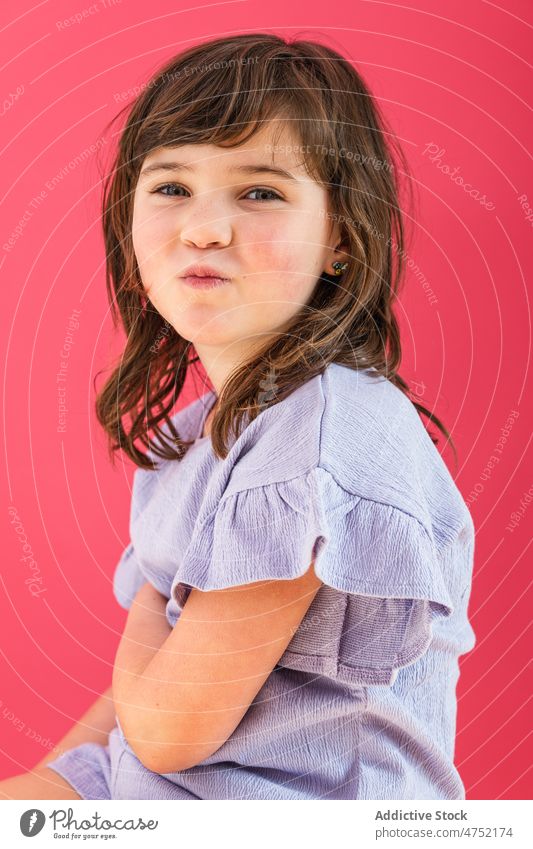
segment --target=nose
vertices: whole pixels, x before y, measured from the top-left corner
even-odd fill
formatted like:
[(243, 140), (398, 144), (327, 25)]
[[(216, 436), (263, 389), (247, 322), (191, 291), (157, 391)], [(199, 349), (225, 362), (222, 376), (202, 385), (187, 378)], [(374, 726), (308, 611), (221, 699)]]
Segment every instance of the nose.
[(186, 225), (182, 227), (180, 236), (182, 243), (189, 246), (193, 245), (200, 248), (207, 248), (216, 246), (221, 247), (229, 245), (232, 239), (232, 227), (229, 216), (225, 214), (220, 205), (207, 201), (188, 215)]

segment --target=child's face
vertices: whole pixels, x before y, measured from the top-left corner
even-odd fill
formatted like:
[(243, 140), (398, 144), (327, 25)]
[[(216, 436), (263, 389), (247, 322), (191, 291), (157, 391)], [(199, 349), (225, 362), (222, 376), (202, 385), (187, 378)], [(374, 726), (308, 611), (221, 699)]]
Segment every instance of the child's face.
[[(239, 148), (223, 148), (209, 144), (161, 148), (145, 158), (135, 192), (132, 238), (143, 285), (152, 304), (183, 338), (193, 342), (200, 357), (230, 351), (243, 355), (294, 316), (310, 297), (322, 271), (332, 272), (331, 263), (340, 257), (334, 250), (339, 242), (338, 226), (326, 213), (330, 211), (327, 190), (306, 175), (300, 146), (286, 126), (274, 149), (271, 125), (265, 125), (253, 138)], [(192, 289), (180, 277), (191, 264), (204, 264), (217, 268), (232, 281), (227, 285), (210, 289)], [(249, 173), (235, 169), (260, 164), (285, 169), (295, 176), (293, 180), (266, 172)], [(178, 161), (191, 167), (145, 174), (141, 173), (149, 164)]]

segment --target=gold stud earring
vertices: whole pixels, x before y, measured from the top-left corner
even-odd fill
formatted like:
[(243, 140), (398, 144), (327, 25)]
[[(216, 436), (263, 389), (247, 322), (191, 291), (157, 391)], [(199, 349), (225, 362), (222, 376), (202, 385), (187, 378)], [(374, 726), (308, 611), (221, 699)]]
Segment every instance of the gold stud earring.
[(338, 276), (342, 274), (348, 267), (348, 262), (345, 262), (337, 261), (332, 264), (334, 270), (334, 274)]

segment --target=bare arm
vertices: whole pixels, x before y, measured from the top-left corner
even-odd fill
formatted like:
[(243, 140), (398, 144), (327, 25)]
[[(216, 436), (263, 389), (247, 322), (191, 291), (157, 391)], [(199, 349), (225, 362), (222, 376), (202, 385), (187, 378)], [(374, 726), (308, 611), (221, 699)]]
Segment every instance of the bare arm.
[(149, 585), (141, 588), (133, 603), (115, 663), (113, 688), (120, 725), (131, 748), (146, 768), (161, 774), (191, 768), (220, 748), (237, 727), (293, 636), (322, 582), (315, 574), (313, 561), (307, 572), (295, 579), (266, 581), (219, 590), (203, 591), (193, 588), (175, 627), (171, 628), (165, 618), (166, 599)]
[(125, 628), (115, 657), (113, 673), (112, 688), (116, 711), (123, 730), (124, 726), (123, 719), (130, 706), (132, 689), (143, 672), (172, 632), (172, 628), (168, 623), (166, 617), (167, 599), (150, 584), (146, 582), (138, 591), (130, 608)]
[(116, 723), (116, 715), (112, 695), (112, 688), (110, 687), (99, 697), (80, 719), (61, 740), (57, 747), (38, 763), (37, 768), (43, 767), (50, 761), (54, 760), (66, 751), (86, 742), (94, 742), (105, 746), (108, 742), (108, 735)]
[[(114, 702), (117, 694), (113, 692), (118, 682), (118, 699), (122, 697), (122, 682), (130, 680), (135, 673), (140, 674), (171, 631), (171, 627), (167, 623), (165, 613), (167, 600), (146, 582), (137, 593), (128, 617), (115, 662), (119, 667), (118, 676), (113, 672), (113, 686), (109, 687), (91, 706), (61, 740), (58, 745), (39, 762), (36, 768), (41, 768), (68, 750), (87, 742), (93, 742), (106, 746), (108, 742), (109, 733), (116, 726), (117, 712)], [(153, 649), (147, 648), (146, 644), (152, 645)]]

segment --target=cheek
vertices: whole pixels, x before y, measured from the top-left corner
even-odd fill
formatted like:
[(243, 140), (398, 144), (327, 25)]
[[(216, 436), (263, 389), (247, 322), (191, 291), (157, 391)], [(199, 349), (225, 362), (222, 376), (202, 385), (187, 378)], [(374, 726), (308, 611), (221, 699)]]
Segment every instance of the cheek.
[(318, 267), (313, 269), (313, 261), (310, 255), (311, 246), (305, 243), (303, 233), (300, 242), (292, 240), (287, 231), (277, 229), (269, 236), (265, 236), (265, 243), (254, 246), (253, 261), (258, 273), (249, 278), (248, 291), (252, 301), (261, 300), (267, 303), (270, 299), (274, 302), (273, 307), (283, 313), (292, 313), (296, 307), (292, 304), (307, 302), (314, 287), (319, 273)]
[(141, 272), (149, 269), (161, 261), (165, 249), (165, 245), (169, 243), (170, 233), (165, 223), (164, 217), (153, 213), (149, 215), (144, 213), (142, 207), (138, 209), (134, 208), (132, 227), (132, 240), (135, 253)]
[(298, 269), (298, 251), (295, 247), (288, 228), (278, 225), (261, 230), (260, 238), (255, 245), (251, 236), (250, 241), (254, 264), (260, 272), (291, 272)]

